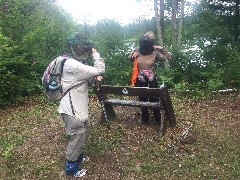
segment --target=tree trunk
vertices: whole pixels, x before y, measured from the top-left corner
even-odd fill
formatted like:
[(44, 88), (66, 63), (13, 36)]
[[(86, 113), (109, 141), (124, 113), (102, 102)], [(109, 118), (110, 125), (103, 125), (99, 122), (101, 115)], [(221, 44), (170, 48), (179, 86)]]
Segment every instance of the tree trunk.
[(172, 47), (174, 52), (176, 51), (177, 47), (177, 31), (176, 33), (177, 27), (176, 20), (177, 4), (177, 0), (172, 0), (172, 17), (171, 19), (172, 23), (171, 21), (172, 25)]
[(181, 11), (179, 25), (178, 37), (178, 41), (177, 44), (179, 48), (181, 45), (182, 36), (183, 24), (184, 12), (184, 8), (185, 0), (181, 0)]
[[(164, 0), (160, 0), (160, 22), (161, 34), (162, 40), (164, 43)], [(162, 46), (165, 44), (161, 44)]]
[(240, 21), (239, 14), (239, 0), (236, 0), (236, 6), (235, 4), (236, 11), (236, 15), (234, 16), (236, 16), (235, 20), (236, 18), (235, 23), (235, 28), (234, 41), (237, 42), (239, 41), (239, 19)]
[(158, 5), (158, 0), (154, 0), (154, 9), (155, 13), (156, 25), (158, 36), (160, 45), (163, 46), (163, 42), (162, 35), (161, 27), (159, 13), (158, 14), (159, 10)]

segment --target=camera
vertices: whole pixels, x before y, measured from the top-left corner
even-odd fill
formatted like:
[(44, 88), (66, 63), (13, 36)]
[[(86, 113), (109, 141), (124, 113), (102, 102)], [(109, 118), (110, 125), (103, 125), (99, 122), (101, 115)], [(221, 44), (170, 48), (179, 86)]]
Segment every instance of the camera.
[(84, 48), (84, 52), (92, 52), (92, 48), (94, 47), (91, 46), (85, 46)]
[(164, 49), (164, 47), (160, 48), (157, 48), (158, 51), (164, 54), (165, 53), (166, 53)]

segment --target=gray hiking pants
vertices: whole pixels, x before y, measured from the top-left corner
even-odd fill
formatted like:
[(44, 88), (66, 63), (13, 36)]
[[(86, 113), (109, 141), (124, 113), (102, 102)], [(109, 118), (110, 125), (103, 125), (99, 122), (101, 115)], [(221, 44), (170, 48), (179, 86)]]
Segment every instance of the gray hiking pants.
[(68, 136), (68, 143), (66, 153), (66, 159), (69, 161), (76, 161), (81, 153), (83, 152), (83, 149), (86, 143), (89, 129), (89, 121), (82, 122), (78, 120), (71, 116), (65, 114), (61, 114), (64, 122), (66, 131), (66, 135)]

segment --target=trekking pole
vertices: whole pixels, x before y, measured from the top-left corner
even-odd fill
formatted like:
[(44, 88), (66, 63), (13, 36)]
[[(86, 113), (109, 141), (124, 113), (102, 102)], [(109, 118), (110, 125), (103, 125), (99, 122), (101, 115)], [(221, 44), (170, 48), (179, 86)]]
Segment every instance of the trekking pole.
[(180, 138), (180, 139), (185, 138), (186, 138), (186, 137), (188, 134), (189, 130), (193, 125), (194, 124), (190, 124), (185, 130), (182, 134)]
[(109, 131), (110, 127), (106, 111), (105, 106), (102, 95), (101, 90), (101, 81), (98, 81), (96, 78), (95, 83), (95, 88), (96, 94), (100, 103), (102, 111), (102, 113), (104, 117), (105, 123)]
[(181, 139), (186, 137), (188, 134), (190, 129), (193, 125), (194, 124), (190, 124), (183, 132), (178, 140), (171, 145), (169, 145), (170, 150), (169, 151), (176, 149), (176, 144), (181, 142)]

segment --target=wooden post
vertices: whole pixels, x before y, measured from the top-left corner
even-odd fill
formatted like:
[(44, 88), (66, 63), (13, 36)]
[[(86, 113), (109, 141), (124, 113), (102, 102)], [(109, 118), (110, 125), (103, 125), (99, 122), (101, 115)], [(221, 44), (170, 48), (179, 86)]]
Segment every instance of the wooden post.
[(163, 93), (162, 100), (165, 108), (166, 118), (168, 119), (169, 123), (170, 126), (173, 127), (176, 125), (176, 120), (172, 104), (171, 99), (169, 95), (168, 89), (166, 86), (162, 88)]

